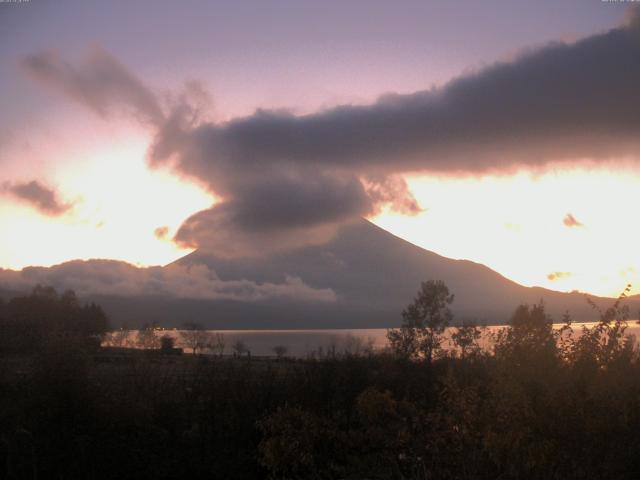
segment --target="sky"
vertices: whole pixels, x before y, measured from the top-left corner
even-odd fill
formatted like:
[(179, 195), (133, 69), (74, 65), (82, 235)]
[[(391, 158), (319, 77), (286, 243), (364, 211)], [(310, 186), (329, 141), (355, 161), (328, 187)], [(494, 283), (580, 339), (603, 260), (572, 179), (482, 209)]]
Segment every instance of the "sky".
[(640, 239), (633, 209), (640, 199), (637, 151), (640, 18), (625, 2), (584, 1), (340, 1), (208, 2), (23, 0), (0, 5), (0, 268), (47, 267), (72, 260), (96, 258), (124, 261), (138, 267), (165, 265), (198, 248), (235, 258), (327, 241), (340, 225), (363, 216), (402, 238), (441, 255), (480, 262), (523, 285), (615, 296), (629, 283), (640, 293), (640, 254), (633, 247)]

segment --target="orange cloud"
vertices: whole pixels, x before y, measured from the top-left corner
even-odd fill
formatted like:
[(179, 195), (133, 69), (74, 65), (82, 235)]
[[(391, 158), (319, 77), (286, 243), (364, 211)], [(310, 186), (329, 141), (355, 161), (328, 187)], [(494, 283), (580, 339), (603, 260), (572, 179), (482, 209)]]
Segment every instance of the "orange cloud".
[(580, 222), (570, 213), (569, 213), (564, 217), (563, 222), (563, 224), (568, 227), (570, 228), (575, 227), (583, 227), (584, 225)]
[(158, 239), (163, 240), (167, 238), (169, 231), (169, 227), (165, 226), (160, 226), (162, 227), (159, 227), (154, 230), (154, 234)]
[(567, 272), (557, 271), (558, 272), (553, 272), (548, 274), (547, 277), (548, 280), (553, 281), (559, 280), (573, 276), (571, 272)]

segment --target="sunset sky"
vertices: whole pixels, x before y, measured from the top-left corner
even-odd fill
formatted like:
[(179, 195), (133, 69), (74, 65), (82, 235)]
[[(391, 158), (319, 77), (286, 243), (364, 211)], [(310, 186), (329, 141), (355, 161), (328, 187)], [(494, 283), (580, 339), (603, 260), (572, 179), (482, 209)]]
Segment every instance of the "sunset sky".
[(204, 1), (34, 1), (0, 4), (0, 269), (48, 266), (75, 259), (119, 259), (141, 267), (167, 264), (199, 247), (235, 257), (326, 241), (338, 225), (363, 216), (404, 239), (445, 256), (482, 263), (523, 285), (615, 296), (630, 282), (640, 294), (640, 227), (635, 210), (640, 203), (640, 138), (640, 15), (623, 2), (580, 1), (343, 1), (205, 2)]

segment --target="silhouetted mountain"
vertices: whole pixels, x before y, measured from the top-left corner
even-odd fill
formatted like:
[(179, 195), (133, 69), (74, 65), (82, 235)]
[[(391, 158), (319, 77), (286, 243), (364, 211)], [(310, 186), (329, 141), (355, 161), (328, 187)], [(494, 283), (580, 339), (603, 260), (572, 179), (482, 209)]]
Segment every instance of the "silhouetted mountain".
[[(167, 326), (178, 326), (187, 321), (196, 321), (213, 328), (239, 329), (248, 328), (331, 328), (386, 327), (400, 324), (402, 309), (412, 301), (421, 281), (435, 279), (444, 280), (456, 297), (452, 307), (456, 320), (473, 319), (490, 324), (504, 323), (519, 304), (543, 302), (557, 321), (568, 310), (575, 320), (594, 320), (599, 315), (586, 303), (584, 294), (558, 292), (540, 288), (525, 287), (509, 280), (485, 266), (470, 261), (449, 259), (423, 249), (399, 238), (365, 220), (341, 228), (332, 241), (326, 244), (276, 253), (260, 258), (225, 259), (203, 250), (196, 251), (163, 268), (170, 269), (176, 265), (189, 267), (204, 265), (215, 271), (222, 281), (247, 280), (260, 283), (283, 284), (288, 277), (299, 277), (310, 289), (331, 289), (337, 296), (336, 302), (296, 300), (296, 296), (248, 301), (178, 298), (164, 293), (135, 296), (93, 295), (86, 298), (102, 305), (115, 325), (126, 323), (133, 327), (148, 322), (155, 322)], [(613, 303), (612, 299), (592, 297), (597, 304), (606, 308)], [(637, 312), (640, 298), (631, 297), (632, 312)], [(92, 261), (91, 268), (110, 266), (103, 261)], [(62, 264), (58, 273), (72, 269), (74, 265)], [(121, 275), (135, 268), (128, 265)]]
[[(327, 244), (278, 253), (263, 258), (241, 259), (228, 259), (220, 258), (209, 252), (198, 250), (177, 261), (181, 265), (206, 264), (225, 280), (249, 279), (262, 282), (282, 282), (286, 275), (297, 276), (314, 288), (332, 288), (339, 297), (336, 305), (302, 305), (300, 310), (279, 312), (279, 317), (269, 318), (268, 323), (274, 322), (280, 326), (298, 326), (304, 328), (330, 326), (388, 326), (400, 322), (400, 312), (412, 299), (422, 280), (443, 279), (455, 295), (453, 309), (458, 319), (468, 318), (491, 323), (505, 322), (518, 304), (544, 301), (549, 311), (558, 319), (568, 309), (577, 320), (595, 319), (597, 315), (586, 302), (584, 294), (558, 292), (545, 289), (524, 287), (506, 278), (485, 266), (469, 261), (446, 258), (405, 241), (365, 220), (342, 228), (333, 240)], [(611, 300), (593, 298), (600, 304), (607, 306)], [(259, 305), (255, 316), (261, 317)]]

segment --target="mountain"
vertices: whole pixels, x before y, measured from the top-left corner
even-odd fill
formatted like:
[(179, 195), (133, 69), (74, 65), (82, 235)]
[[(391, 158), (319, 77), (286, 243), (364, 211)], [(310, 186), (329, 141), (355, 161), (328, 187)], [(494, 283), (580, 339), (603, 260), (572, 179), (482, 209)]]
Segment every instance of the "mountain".
[[(82, 299), (96, 302), (103, 306), (115, 325), (127, 324), (133, 327), (152, 321), (165, 326), (179, 326), (185, 322), (199, 322), (211, 328), (234, 329), (374, 328), (400, 325), (402, 309), (411, 302), (422, 281), (431, 279), (444, 281), (455, 296), (452, 308), (457, 321), (469, 319), (489, 324), (505, 323), (518, 304), (544, 302), (549, 313), (558, 321), (567, 310), (576, 321), (596, 320), (598, 314), (587, 304), (585, 294), (557, 292), (545, 289), (524, 287), (477, 263), (446, 258), (407, 242), (365, 220), (342, 227), (330, 243), (276, 253), (259, 258), (226, 259), (200, 249), (167, 266), (141, 270), (122, 262), (104, 260), (72, 261), (46, 269), (41, 267), (24, 269), (21, 279), (87, 292)], [(600, 307), (605, 308), (613, 304), (613, 299), (591, 297)], [(640, 298), (629, 298), (633, 313), (640, 307)], [(209, 281), (210, 271), (220, 278)], [(196, 283), (199, 278), (205, 278), (205, 284)], [(9, 297), (9, 292), (0, 292), (0, 296)], [(66, 278), (66, 286), (56, 285)], [(5, 271), (5, 276), (17, 274)]]
[[(422, 280), (442, 279), (456, 296), (452, 308), (457, 319), (472, 319), (492, 324), (505, 322), (518, 304), (543, 302), (558, 321), (567, 309), (574, 318), (582, 320), (594, 319), (598, 316), (587, 303), (583, 293), (563, 293), (541, 288), (524, 287), (506, 278), (485, 266), (469, 261), (446, 258), (407, 242), (365, 220), (341, 228), (332, 241), (324, 245), (276, 253), (263, 258), (245, 259), (223, 259), (209, 252), (198, 250), (178, 260), (177, 264), (188, 266), (203, 264), (211, 268), (224, 280), (250, 279), (261, 282), (282, 282), (286, 275), (299, 277), (308, 285), (317, 288), (330, 288), (337, 294), (338, 300), (334, 305), (241, 305), (221, 307), (220, 312), (233, 317), (233, 324), (250, 324), (254, 328), (261, 326), (270, 328), (375, 327), (391, 326), (400, 323), (402, 309), (411, 301)], [(594, 297), (595, 302), (605, 307), (613, 301)]]

